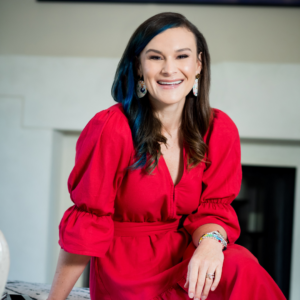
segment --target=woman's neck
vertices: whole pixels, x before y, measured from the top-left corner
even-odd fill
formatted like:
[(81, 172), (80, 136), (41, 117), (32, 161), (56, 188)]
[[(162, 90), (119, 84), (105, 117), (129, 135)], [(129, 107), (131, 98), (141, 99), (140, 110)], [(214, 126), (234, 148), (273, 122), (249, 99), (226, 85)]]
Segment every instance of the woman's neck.
[(180, 130), (180, 128), (182, 120), (182, 115), (184, 104), (184, 102), (182, 101), (176, 103), (170, 104), (163, 103), (158, 101), (151, 101), (150, 99), (152, 106), (152, 107), (157, 118), (161, 121), (162, 125), (162, 134), (165, 132), (172, 136), (175, 136)]

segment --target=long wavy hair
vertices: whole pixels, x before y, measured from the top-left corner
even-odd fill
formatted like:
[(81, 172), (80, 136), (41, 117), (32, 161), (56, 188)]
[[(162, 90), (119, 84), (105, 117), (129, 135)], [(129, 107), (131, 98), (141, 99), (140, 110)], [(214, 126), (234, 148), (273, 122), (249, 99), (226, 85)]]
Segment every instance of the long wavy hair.
[(182, 15), (178, 13), (164, 12), (153, 16), (145, 21), (135, 30), (128, 43), (117, 68), (111, 90), (112, 97), (116, 102), (121, 103), (125, 114), (128, 119), (136, 152), (135, 161), (129, 168), (134, 169), (145, 167), (145, 170), (149, 175), (157, 165), (161, 152), (160, 143), (167, 145), (167, 138), (161, 134), (162, 123), (153, 113), (149, 99), (146, 94), (142, 99), (138, 98), (135, 88), (138, 80), (137, 65), (140, 54), (147, 44), (158, 34), (170, 28), (182, 27), (187, 29), (193, 33), (196, 39), (197, 51), (197, 57), (202, 51), (202, 70), (198, 88), (199, 92), (196, 98), (191, 90), (187, 96), (183, 110), (181, 126), (180, 129), (183, 135), (184, 143), (188, 150), (187, 162), (188, 168), (193, 168), (201, 162), (205, 160), (205, 155), (208, 149), (203, 139), (209, 127), (211, 114), (212, 111), (209, 102), (210, 74), (210, 57), (207, 44), (205, 39), (201, 32), (189, 21)]

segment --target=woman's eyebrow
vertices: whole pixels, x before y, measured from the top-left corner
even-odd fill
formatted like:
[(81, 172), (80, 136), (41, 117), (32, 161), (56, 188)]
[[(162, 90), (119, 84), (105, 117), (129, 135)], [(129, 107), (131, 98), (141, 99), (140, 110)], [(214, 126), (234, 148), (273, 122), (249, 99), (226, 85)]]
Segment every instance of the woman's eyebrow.
[[(162, 52), (158, 50), (153, 49), (149, 49), (144, 53), (146, 54), (151, 51), (161, 54), (162, 54)], [(182, 48), (184, 49), (179, 49), (174, 52), (179, 52), (183, 51), (188, 50), (192, 52), (190, 48)]]

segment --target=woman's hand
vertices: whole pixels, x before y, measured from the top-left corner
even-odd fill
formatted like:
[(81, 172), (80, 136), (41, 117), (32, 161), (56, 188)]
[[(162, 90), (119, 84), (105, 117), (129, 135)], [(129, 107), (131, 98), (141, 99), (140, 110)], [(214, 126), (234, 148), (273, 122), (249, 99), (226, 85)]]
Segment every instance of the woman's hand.
[[(224, 258), (223, 250), (223, 245), (217, 241), (210, 238), (206, 238), (201, 241), (200, 245), (196, 248), (188, 266), (188, 270), (187, 275), (186, 282), (184, 286), (186, 289), (189, 285), (189, 291), (188, 293), (190, 298), (199, 299), (206, 299), (208, 296), (210, 290), (215, 290), (219, 282), (221, 277)], [(212, 279), (206, 278), (206, 273), (214, 274), (216, 278)]]

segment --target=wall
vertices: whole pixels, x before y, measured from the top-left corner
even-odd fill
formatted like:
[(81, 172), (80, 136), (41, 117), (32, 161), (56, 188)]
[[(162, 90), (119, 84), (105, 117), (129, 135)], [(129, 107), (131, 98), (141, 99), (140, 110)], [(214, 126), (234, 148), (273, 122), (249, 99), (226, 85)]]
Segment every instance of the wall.
[(0, 0), (0, 54), (44, 55), (49, 56), (120, 57), (131, 35), (138, 25), (151, 16), (157, 13), (169, 11), (182, 13), (202, 31), (207, 40), (210, 50), (213, 63), (225, 61), (231, 61), (281, 63), (300, 63), (300, 8), (262, 7), (221, 6), (197, 5), (117, 4), (35, 2), (35, 0)]
[(45, 281), (45, 277), (47, 268), (48, 248), (48, 233), (50, 221), (49, 216), (50, 201), (49, 203), (52, 147), (52, 131), (48, 129), (34, 128), (27, 128), (22, 123), (22, 118), (23, 98), (14, 96), (0, 96), (0, 131), (1, 141), (0, 154), (0, 180), (1, 184), (0, 193), (0, 228), (7, 240), (9, 246), (11, 259), (9, 279), (15, 278), (16, 279), (25, 280), (26, 278)]

